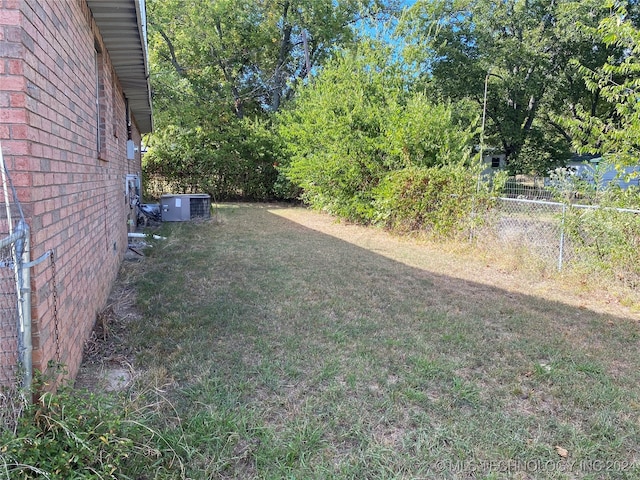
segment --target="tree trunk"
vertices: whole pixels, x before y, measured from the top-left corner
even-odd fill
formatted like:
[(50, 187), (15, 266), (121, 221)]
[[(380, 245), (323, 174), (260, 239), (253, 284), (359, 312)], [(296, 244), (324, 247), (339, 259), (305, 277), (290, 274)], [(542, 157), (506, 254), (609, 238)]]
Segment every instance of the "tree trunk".
[(285, 80), (285, 76), (282, 70), (285, 64), (291, 49), (291, 35), (293, 27), (292, 25), (288, 23), (288, 12), (291, 4), (287, 1), (283, 4), (283, 16), (282, 14), (283, 29), (278, 58), (274, 75), (274, 85), (272, 91), (271, 109), (274, 111), (278, 110), (280, 106), (282, 98), (282, 93), (284, 89)]
[[(235, 83), (235, 79), (230, 70), (231, 70), (227, 62), (223, 59), (222, 55), (218, 54), (213, 47), (210, 48), (211, 56), (216, 59), (226, 81), (230, 86), (233, 99), (233, 111), (237, 118), (243, 118), (243, 106), (239, 91)], [(218, 18), (215, 22), (216, 30), (221, 41), (223, 40), (222, 26)]]
[(170, 56), (170, 61), (173, 66), (178, 74), (182, 77), (186, 77), (186, 71), (179, 63), (176, 56), (175, 52), (175, 48), (171, 40), (161, 28), (155, 25), (154, 26), (160, 34), (166, 43), (169, 50)]

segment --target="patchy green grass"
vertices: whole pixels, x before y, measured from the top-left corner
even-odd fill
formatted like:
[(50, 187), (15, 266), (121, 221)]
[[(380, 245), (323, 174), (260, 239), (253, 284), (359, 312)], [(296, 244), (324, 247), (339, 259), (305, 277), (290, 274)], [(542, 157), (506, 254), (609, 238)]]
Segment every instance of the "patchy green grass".
[[(369, 479), (504, 478), (638, 478), (640, 474), (640, 325), (632, 316), (600, 313), (580, 306), (580, 301), (560, 301), (489, 284), (480, 273), (465, 279), (463, 261), (447, 253), (378, 233), (369, 237), (364, 229), (332, 224), (325, 217), (300, 209), (279, 206), (223, 205), (215, 222), (166, 226), (167, 241), (155, 243), (141, 268), (136, 285), (142, 318), (133, 322), (128, 342), (138, 350), (137, 367), (163, 373), (156, 380), (172, 408), (162, 429), (166, 438), (174, 434), (191, 447), (184, 461), (190, 478), (365, 478)], [(506, 283), (526, 282), (514, 275)]]

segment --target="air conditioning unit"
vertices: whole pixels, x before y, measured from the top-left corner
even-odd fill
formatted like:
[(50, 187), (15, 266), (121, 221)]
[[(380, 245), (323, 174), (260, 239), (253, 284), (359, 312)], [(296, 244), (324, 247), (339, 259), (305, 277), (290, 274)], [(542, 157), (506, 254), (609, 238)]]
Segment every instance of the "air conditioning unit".
[(162, 221), (187, 221), (199, 218), (210, 218), (210, 213), (211, 199), (209, 195), (205, 194), (166, 194), (161, 196), (161, 201), (160, 201)]

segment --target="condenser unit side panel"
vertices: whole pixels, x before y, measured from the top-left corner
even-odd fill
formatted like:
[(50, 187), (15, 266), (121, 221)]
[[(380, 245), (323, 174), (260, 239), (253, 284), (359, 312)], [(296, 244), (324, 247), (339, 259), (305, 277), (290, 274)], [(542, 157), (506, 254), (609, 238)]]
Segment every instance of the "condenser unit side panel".
[(162, 221), (186, 221), (190, 219), (190, 204), (188, 196), (180, 195), (163, 195), (161, 198), (161, 209)]

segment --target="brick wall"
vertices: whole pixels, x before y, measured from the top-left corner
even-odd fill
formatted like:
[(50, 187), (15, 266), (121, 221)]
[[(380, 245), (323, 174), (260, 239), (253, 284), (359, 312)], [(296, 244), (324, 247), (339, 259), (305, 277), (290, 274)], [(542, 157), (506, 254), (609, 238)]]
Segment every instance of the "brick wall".
[[(55, 250), (58, 322), (54, 320), (52, 269), (48, 261), (34, 268), (32, 278), (34, 367), (43, 371), (59, 349), (61, 362), (66, 365), (71, 376), (75, 376), (80, 364), (83, 344), (94, 324), (97, 313), (103, 308), (127, 246), (127, 219), (130, 209), (125, 197), (125, 174), (140, 172), (140, 159), (126, 160), (126, 145), (128, 137), (125, 98), (89, 9), (84, 0), (0, 0), (0, 134), (6, 162), (28, 218), (32, 233), (32, 259), (49, 250)], [(140, 136), (133, 120), (132, 137), (140, 145)]]

